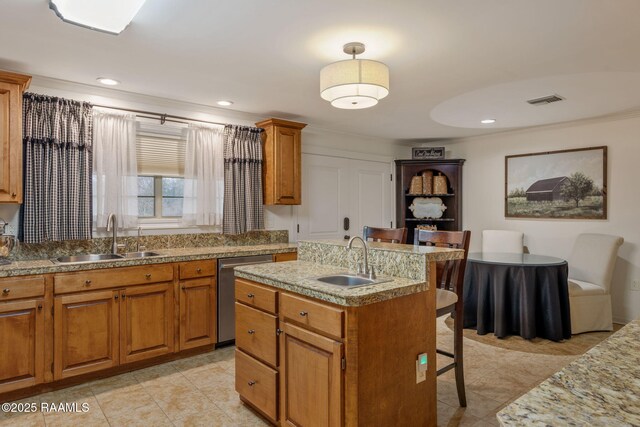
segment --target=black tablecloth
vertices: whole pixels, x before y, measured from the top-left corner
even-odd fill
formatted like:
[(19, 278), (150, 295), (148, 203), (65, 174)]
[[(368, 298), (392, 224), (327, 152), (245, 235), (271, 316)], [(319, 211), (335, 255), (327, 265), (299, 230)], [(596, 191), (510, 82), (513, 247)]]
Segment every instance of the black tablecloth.
[(519, 335), (526, 339), (540, 337), (558, 341), (571, 338), (571, 331), (568, 286), (568, 266), (566, 262), (559, 265), (511, 265), (476, 262), (470, 259), (467, 263), (464, 282), (464, 328), (477, 328), (477, 334), (483, 335), (492, 332), (498, 337), (504, 337), (508, 335)]

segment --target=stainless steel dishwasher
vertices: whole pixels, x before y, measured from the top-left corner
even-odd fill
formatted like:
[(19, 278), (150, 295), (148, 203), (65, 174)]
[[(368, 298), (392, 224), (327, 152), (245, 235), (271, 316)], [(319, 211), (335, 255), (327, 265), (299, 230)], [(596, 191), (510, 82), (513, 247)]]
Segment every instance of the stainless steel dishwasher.
[(218, 265), (217, 312), (218, 346), (233, 344), (235, 340), (235, 285), (234, 268), (238, 266), (269, 263), (273, 262), (272, 255), (261, 255), (257, 256), (249, 256), (218, 259)]

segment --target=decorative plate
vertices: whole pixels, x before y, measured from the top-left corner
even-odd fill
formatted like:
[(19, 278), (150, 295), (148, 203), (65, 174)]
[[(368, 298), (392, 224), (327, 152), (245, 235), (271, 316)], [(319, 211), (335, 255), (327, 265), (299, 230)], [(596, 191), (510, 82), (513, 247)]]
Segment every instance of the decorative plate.
[(413, 200), (413, 202), (408, 208), (413, 212), (413, 216), (420, 219), (427, 218), (435, 218), (433, 219), (441, 218), (444, 212), (447, 208), (439, 197), (430, 197), (426, 198), (418, 197)]

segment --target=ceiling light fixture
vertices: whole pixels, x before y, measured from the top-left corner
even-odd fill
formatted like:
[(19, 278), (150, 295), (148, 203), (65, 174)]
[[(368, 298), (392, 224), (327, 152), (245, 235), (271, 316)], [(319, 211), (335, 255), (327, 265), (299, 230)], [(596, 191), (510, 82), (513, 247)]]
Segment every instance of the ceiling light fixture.
[(485, 124), (492, 124), (496, 122), (496, 119), (484, 119), (480, 121), (482, 122), (480, 123)]
[(365, 50), (365, 44), (357, 42), (353, 42), (343, 45), (343, 51), (347, 54), (352, 55), (352, 59), (335, 62), (324, 67), (320, 73), (320, 85), (321, 97), (330, 102), (333, 107), (344, 109), (362, 109), (372, 107), (389, 94), (389, 70), (386, 64), (377, 61), (362, 59), (356, 59), (356, 55), (362, 54)]
[(109, 78), (101, 77), (100, 77), (96, 79), (99, 83), (110, 86), (114, 86), (119, 84), (121, 83), (117, 80)]
[(49, 0), (49, 7), (65, 22), (91, 29), (117, 35), (125, 29), (135, 16), (146, 0), (94, 0), (90, 1), (84, 0)]
[(219, 100), (221, 101), (217, 101), (217, 104), (221, 106), (230, 106), (234, 103), (232, 101), (224, 100)]

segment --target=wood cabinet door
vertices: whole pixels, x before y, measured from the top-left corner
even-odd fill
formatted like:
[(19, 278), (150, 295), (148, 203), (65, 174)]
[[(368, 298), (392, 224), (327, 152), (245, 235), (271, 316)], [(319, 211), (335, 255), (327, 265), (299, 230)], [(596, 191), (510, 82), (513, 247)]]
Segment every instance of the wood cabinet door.
[(179, 298), (180, 310), (180, 321), (179, 325), (180, 349), (181, 350), (207, 345), (215, 344), (216, 340), (216, 310), (215, 277), (208, 277), (208, 278), (188, 280), (180, 282), (180, 294)]
[(19, 85), (0, 82), (0, 202), (22, 203), (22, 98)]
[(120, 364), (128, 363), (174, 352), (174, 319), (173, 282), (152, 285), (146, 285), (128, 288), (120, 291)]
[(118, 299), (118, 291), (101, 291), (54, 297), (54, 379), (58, 380), (95, 371), (106, 369), (118, 365), (119, 308)]
[(301, 134), (300, 130), (279, 126), (275, 126), (275, 165), (275, 198), (276, 204), (298, 205), (301, 204)]
[(330, 339), (283, 322), (281, 338), (280, 380), (281, 418), (283, 425), (294, 426), (341, 426), (343, 422), (343, 373), (342, 368), (343, 344)]
[(31, 386), (42, 382), (44, 373), (44, 330), (43, 299), (39, 299), (8, 303), (0, 303), (0, 393)]

